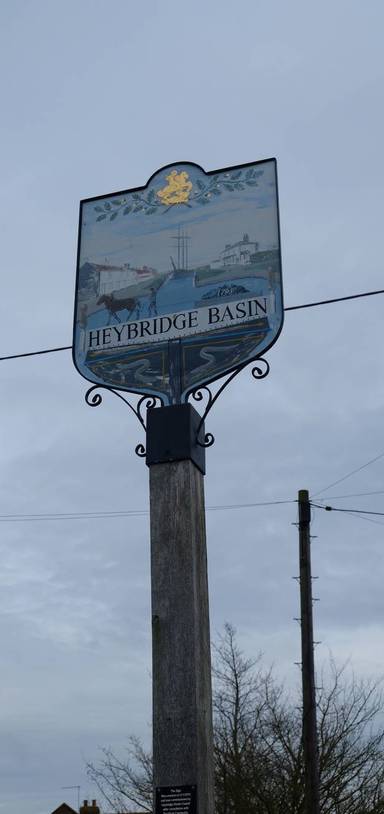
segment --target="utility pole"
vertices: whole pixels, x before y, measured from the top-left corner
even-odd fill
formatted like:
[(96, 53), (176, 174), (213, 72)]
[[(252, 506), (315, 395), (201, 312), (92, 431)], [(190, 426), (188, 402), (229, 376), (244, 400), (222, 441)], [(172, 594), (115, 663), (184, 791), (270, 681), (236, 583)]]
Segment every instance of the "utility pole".
[(205, 448), (197, 442), (205, 435), (200, 416), (190, 404), (177, 404), (171, 406), (147, 410), (146, 462), (149, 467), (150, 493), (152, 608), (153, 743), (154, 814), (213, 814), (213, 753), (211, 675), (208, 591), (204, 498)]
[(316, 697), (314, 659), (312, 582), (311, 568), (310, 535), (311, 509), (308, 490), (299, 490), (298, 495), (299, 520), (300, 590), (301, 622), (301, 658), (303, 705), (303, 745), (305, 780), (305, 814), (319, 814), (320, 810), (319, 791), (319, 769), (316, 714)]

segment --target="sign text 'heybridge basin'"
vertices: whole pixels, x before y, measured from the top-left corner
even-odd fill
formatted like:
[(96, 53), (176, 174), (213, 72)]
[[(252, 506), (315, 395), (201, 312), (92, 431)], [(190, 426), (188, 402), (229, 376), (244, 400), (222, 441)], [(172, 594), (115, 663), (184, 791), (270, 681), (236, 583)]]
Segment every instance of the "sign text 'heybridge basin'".
[(77, 368), (90, 381), (124, 390), (160, 396), (165, 404), (185, 400), (189, 391), (216, 378), (257, 357), (274, 343), (282, 327), (283, 315), (276, 168), (275, 159), (206, 173), (199, 166), (190, 163), (174, 164), (156, 172), (145, 187), (87, 200), (81, 202), (74, 335), (74, 357)]

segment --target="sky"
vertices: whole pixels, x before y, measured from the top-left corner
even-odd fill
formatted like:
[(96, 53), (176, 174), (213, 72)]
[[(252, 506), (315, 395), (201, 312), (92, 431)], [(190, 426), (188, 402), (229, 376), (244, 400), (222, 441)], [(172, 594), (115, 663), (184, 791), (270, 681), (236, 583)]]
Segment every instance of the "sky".
[[(84, 0), (3, 0), (0, 14), (2, 294), (0, 299), (2, 356), (71, 345), (79, 200), (141, 185), (159, 168), (174, 161), (193, 161), (208, 170), (276, 156), (278, 165), (284, 293), (287, 306), (382, 289), (383, 77), (382, 37), (384, 10), (381, 1), (325, 0), (321, 5), (303, 0), (176, 1)], [(76, 808), (77, 792), (61, 787), (80, 784), (82, 798), (98, 796), (85, 774), (86, 761), (97, 761), (100, 746), (110, 746), (121, 755), (132, 732), (150, 744), (151, 698), (148, 470), (133, 448), (144, 440), (140, 425), (119, 399), (107, 394), (98, 410), (89, 408), (83, 399), (88, 385), (74, 369), (70, 351), (1, 361), (0, 622), (0, 814), (48, 814), (64, 800)], [(286, 313), (282, 334), (268, 354), (270, 375), (257, 383), (246, 369), (219, 398), (206, 424), (217, 440), (207, 452), (206, 498), (211, 627), (213, 640), (230, 621), (248, 657), (263, 651), (264, 659), (291, 688), (299, 686), (300, 630), (294, 619), (298, 614), (297, 490), (305, 488), (341, 508), (384, 512), (384, 479), (382, 313), (381, 295)], [(348, 660), (358, 677), (383, 675), (382, 518), (314, 510), (312, 560), (316, 582), (315, 629), (317, 670), (332, 654), (339, 664)], [(137, 511), (142, 514), (94, 519), (21, 519), (20, 515)], [(269, 506), (211, 509), (280, 500), (290, 502)]]

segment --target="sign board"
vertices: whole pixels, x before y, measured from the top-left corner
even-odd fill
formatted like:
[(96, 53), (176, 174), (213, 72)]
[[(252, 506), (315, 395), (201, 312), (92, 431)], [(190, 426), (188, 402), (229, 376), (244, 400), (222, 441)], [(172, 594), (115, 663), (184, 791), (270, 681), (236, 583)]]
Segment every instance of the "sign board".
[(250, 164), (207, 172), (195, 164), (186, 162), (169, 165), (156, 172), (146, 186), (81, 201), (73, 346), (75, 364), (80, 373), (91, 382), (123, 390), (160, 396), (165, 404), (184, 402), (190, 391), (219, 377), (256, 358), (275, 342), (282, 328), (283, 310), (276, 166), (275, 158)]
[(156, 787), (155, 804), (155, 814), (196, 814), (197, 810), (196, 799), (196, 786), (192, 785), (183, 785), (175, 787)]

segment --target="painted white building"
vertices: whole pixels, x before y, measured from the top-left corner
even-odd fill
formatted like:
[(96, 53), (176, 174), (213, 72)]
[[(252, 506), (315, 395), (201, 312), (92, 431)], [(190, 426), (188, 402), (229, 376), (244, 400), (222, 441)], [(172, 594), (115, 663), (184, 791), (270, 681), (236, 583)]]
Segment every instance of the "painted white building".
[(153, 280), (156, 274), (156, 270), (145, 265), (140, 268), (133, 268), (127, 263), (122, 266), (102, 265), (98, 265), (94, 267), (99, 276), (99, 296), (120, 290), (139, 283)]
[(243, 239), (233, 244), (226, 244), (225, 248), (221, 253), (222, 262), (224, 266), (235, 265), (240, 264), (245, 265), (252, 262), (251, 257), (259, 250), (259, 243), (256, 241), (251, 241), (248, 234), (244, 233)]
[(137, 283), (137, 274), (135, 269), (131, 269), (128, 264), (118, 267), (105, 265), (96, 267), (99, 273), (99, 295), (109, 294), (113, 291), (121, 289), (133, 284)]

